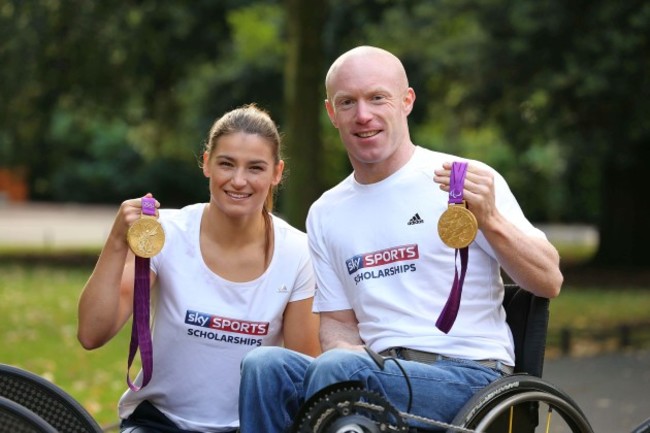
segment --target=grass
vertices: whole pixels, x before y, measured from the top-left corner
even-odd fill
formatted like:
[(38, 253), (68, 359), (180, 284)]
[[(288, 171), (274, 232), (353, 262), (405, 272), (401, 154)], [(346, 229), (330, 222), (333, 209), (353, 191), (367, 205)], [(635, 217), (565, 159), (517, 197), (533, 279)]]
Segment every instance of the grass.
[(76, 321), (78, 296), (92, 268), (84, 267), (67, 268), (44, 266), (28, 267), (3, 263), (0, 267), (0, 300), (0, 334), (3, 340), (0, 358), (0, 362), (16, 366), (38, 374), (55, 383), (69, 393), (86, 408), (101, 425), (111, 424), (117, 421), (116, 403), (125, 388), (126, 360), (128, 349), (130, 327), (126, 327), (109, 345), (91, 352), (85, 351), (78, 343), (76, 337)]
[(551, 301), (550, 311), (549, 332), (554, 333), (566, 327), (577, 329), (586, 329), (591, 328), (602, 329), (613, 328), (623, 323), (634, 323), (650, 321), (650, 290), (630, 287), (624, 288), (608, 289), (565, 287), (559, 297)]
[[(58, 266), (35, 264), (26, 265), (24, 261), (13, 263), (5, 261), (0, 264), (0, 333), (2, 340), (0, 351), (0, 362), (17, 366), (47, 378), (68, 392), (92, 414), (100, 425), (108, 425), (117, 422), (116, 403), (125, 389), (126, 362), (130, 332), (129, 324), (105, 347), (89, 352), (82, 349), (76, 339), (77, 302), (81, 290), (92, 269), (92, 265)], [(563, 287), (562, 295), (551, 303), (551, 318), (548, 336), (556, 335), (563, 327), (580, 328), (613, 328), (622, 323), (647, 321), (650, 308), (650, 288), (629, 287), (625, 288), (577, 287)]]

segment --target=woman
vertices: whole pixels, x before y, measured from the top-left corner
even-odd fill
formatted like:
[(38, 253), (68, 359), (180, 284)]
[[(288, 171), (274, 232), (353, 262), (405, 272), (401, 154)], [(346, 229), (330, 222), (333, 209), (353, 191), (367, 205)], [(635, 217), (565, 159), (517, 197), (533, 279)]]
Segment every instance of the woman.
[[(314, 279), (305, 235), (271, 213), (274, 189), (282, 179), (284, 164), (280, 157), (280, 138), (276, 126), (268, 114), (253, 104), (226, 113), (212, 125), (203, 156), (203, 173), (209, 180), (210, 200), (180, 209), (156, 211), (165, 232), (165, 243), (162, 251), (151, 259), (150, 279), (152, 290), (153, 374), (150, 382), (138, 391), (128, 389), (121, 398), (119, 408), (123, 432), (182, 432), (189, 431), (220, 432), (235, 431), (239, 425), (237, 405), (240, 361), (246, 353), (258, 346), (281, 345), (315, 357), (319, 352), (317, 316), (311, 313)], [(83, 289), (79, 304), (78, 339), (86, 350), (101, 347), (117, 334), (131, 316), (134, 287), (134, 256), (127, 245), (126, 236), (128, 229), (141, 215), (141, 198), (123, 201), (94, 271)], [(134, 381), (141, 384), (142, 371)]]

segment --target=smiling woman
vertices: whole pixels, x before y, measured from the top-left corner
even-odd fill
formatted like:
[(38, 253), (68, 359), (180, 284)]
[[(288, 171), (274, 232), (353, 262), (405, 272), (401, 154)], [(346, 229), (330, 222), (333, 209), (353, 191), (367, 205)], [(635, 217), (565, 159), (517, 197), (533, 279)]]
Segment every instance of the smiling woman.
[(190, 205), (180, 209), (161, 209), (150, 194), (123, 202), (95, 268), (83, 291), (79, 304), (78, 338), (86, 349), (101, 347), (122, 329), (133, 313), (134, 281), (134, 257), (125, 240), (127, 230), (140, 218), (143, 204), (154, 202), (150, 218), (158, 217), (166, 235), (162, 251), (150, 259), (150, 287), (153, 297), (152, 373), (141, 371), (133, 382), (137, 385), (126, 390), (118, 405), (124, 433), (145, 425), (171, 432), (200, 431), (234, 431), (239, 427), (238, 410), (239, 368), (244, 355), (257, 346), (283, 346), (313, 356), (321, 352), (317, 336), (318, 319), (311, 311), (315, 286), (306, 235), (272, 214), (274, 189), (281, 182), (284, 166), (280, 153), (280, 134), (269, 114), (255, 105), (249, 105), (228, 112), (214, 122), (206, 140), (202, 169), (209, 184), (209, 202)]

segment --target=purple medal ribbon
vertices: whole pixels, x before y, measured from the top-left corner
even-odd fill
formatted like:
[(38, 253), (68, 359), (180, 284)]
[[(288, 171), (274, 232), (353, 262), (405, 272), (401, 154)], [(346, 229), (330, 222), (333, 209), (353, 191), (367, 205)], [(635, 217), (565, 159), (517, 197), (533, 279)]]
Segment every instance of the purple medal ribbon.
[[(457, 266), (455, 266), (455, 274), (454, 279), (448, 299), (436, 322), (436, 327), (441, 331), (446, 334), (450, 331), (456, 319), (459, 309), (462, 291), (468, 263), (468, 247), (455, 250), (455, 263), (460, 252), (461, 264), (460, 278)], [(451, 172), (450, 179), (449, 204), (455, 204), (459, 205), (463, 203), (463, 190), (467, 167), (467, 163), (461, 162), (453, 162)]]
[[(133, 314), (131, 338), (129, 351), (127, 373), (127, 382), (130, 389), (136, 392), (148, 384), (152, 376), (153, 362), (153, 355), (152, 340), (150, 326), (150, 259), (136, 256), (135, 259), (135, 277), (133, 307)], [(134, 359), (139, 346), (143, 375), (142, 384), (138, 387), (131, 382), (129, 375), (130, 368)], [(145, 215), (155, 216), (155, 199), (146, 197), (142, 197), (142, 213)]]

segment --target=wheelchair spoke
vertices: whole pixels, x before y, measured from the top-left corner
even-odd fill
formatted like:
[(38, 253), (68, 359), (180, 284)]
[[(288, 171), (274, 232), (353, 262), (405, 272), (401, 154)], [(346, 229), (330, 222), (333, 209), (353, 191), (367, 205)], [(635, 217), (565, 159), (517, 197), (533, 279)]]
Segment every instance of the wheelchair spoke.
[(508, 432), (511, 433), (513, 432), (513, 428), (514, 412), (514, 406), (510, 408), (509, 413), (509, 425)]

